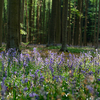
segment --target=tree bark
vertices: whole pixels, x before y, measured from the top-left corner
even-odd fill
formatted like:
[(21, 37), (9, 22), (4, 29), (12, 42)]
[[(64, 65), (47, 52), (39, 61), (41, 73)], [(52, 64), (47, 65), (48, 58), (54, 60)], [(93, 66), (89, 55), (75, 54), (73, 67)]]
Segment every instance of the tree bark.
[(19, 49), (19, 23), (20, 25), (19, 20), (20, 17), (19, 14), (20, 9), (19, 11), (20, 4), (20, 0), (8, 0), (8, 27), (7, 38), (7, 42), (6, 49), (8, 50), (10, 48), (14, 48)]
[(70, 6), (71, 1), (69, 0), (69, 13), (68, 26), (68, 36), (67, 37), (68, 41), (68, 45), (71, 45), (71, 4)]
[(96, 26), (97, 14), (97, 0), (96, 1), (96, 11), (95, 18), (95, 22), (94, 35), (94, 46), (96, 46)]
[(84, 41), (83, 45), (86, 46), (87, 46), (87, 32), (86, 34), (87, 28), (87, 19), (88, 7), (88, 0), (85, 0), (85, 10), (86, 8), (85, 13), (85, 22), (84, 35)]
[(63, 24), (62, 27), (62, 46), (60, 50), (60, 51), (64, 51), (68, 52), (66, 44), (67, 34), (67, 23), (68, 9), (68, 0), (64, 0), (63, 3), (63, 10), (62, 23)]
[(31, 15), (32, 17), (32, 0), (29, 0), (29, 40), (30, 44), (32, 41), (31, 34), (32, 22)]
[[(74, 35), (75, 29), (75, 10), (74, 12), (74, 18), (73, 23), (73, 27), (72, 40), (72, 45), (74, 45), (74, 42), (75, 38), (74, 40), (75, 36), (74, 38), (75, 33)], [(75, 0), (74, 2), (74, 9), (75, 7)]]
[(38, 0), (37, 7), (37, 17), (36, 22), (37, 34), (36, 32), (37, 36), (36, 34), (37, 38), (36, 36), (37, 40), (37, 43), (39, 43), (39, 36), (40, 38), (39, 34), (40, 36), (39, 31), (39, 0)]
[(97, 36), (95, 48), (96, 50), (98, 47), (98, 43), (99, 35), (100, 23), (100, 0), (99, 1), (99, 12), (98, 21), (98, 25)]
[(3, 4), (4, 0), (0, 0), (0, 48), (2, 45), (2, 18), (3, 8)]
[(82, 31), (81, 22), (81, 18), (82, 14), (81, 16), (82, 10), (82, 0), (79, 0), (79, 24), (78, 22), (79, 26), (79, 37), (78, 42), (79, 46), (82, 46)]
[[(20, 19), (20, 23), (23, 24), (24, 18), (24, 0), (22, 0), (21, 6), (21, 10)], [(22, 34), (20, 34), (20, 44), (22, 41)]]
[(25, 4), (26, 12), (26, 19), (27, 29), (26, 42), (28, 42), (29, 32), (28, 20), (27, 7), (27, 0), (25, 0)]
[(55, 23), (56, 19), (56, 7), (58, 0), (53, 0), (52, 3), (52, 12), (51, 19), (50, 32), (49, 37), (50, 35), (47, 46), (51, 46), (55, 45), (55, 30), (56, 26), (55, 28), (56, 24), (56, 21)]
[(57, 2), (56, 10), (57, 14), (56, 19), (56, 30), (55, 41), (56, 43), (60, 43), (61, 30), (61, 1), (59, 0)]

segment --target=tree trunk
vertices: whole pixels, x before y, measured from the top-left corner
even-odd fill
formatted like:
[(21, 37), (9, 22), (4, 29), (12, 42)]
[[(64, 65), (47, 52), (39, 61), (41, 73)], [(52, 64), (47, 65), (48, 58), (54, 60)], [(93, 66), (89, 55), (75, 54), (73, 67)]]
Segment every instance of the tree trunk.
[(42, 34), (42, 0), (40, 3), (40, 16), (39, 23), (40, 35), (40, 40), (39, 38), (41, 44), (42, 42), (42, 36), (41, 38)]
[(86, 46), (87, 46), (87, 32), (86, 34), (87, 28), (87, 19), (88, 7), (88, 0), (85, 0), (85, 22), (84, 35), (84, 41), (83, 45)]
[(56, 21), (55, 23), (56, 19), (56, 7), (58, 0), (53, 0), (52, 3), (52, 11), (51, 20), (50, 31), (50, 35), (49, 33), (50, 38), (49, 38), (47, 46), (51, 46), (55, 45), (55, 30), (56, 26), (55, 28), (56, 24), (55, 26)]
[[(75, 45), (78, 45), (79, 33), (79, 15), (76, 15), (77, 20), (76, 18), (77, 22), (76, 20), (76, 26), (75, 39)], [(77, 6), (79, 12), (79, 6), (80, 4), (79, 0), (78, 1), (78, 5)]]
[(4, 0), (0, 0), (0, 48), (2, 45), (2, 16), (3, 8), (3, 4)]
[(56, 19), (56, 32), (55, 39), (56, 43), (60, 43), (61, 30), (61, 1), (59, 0), (57, 2), (56, 10), (57, 14)]
[(26, 19), (27, 29), (26, 42), (28, 42), (29, 33), (28, 20), (27, 7), (27, 0), (25, 0), (26, 13)]
[(97, 14), (97, 0), (96, 1), (96, 11), (95, 18), (95, 22), (94, 35), (94, 46), (96, 46), (96, 26)]
[(39, 0), (38, 0), (37, 7), (37, 15), (36, 24), (37, 34), (36, 32), (37, 36), (36, 34), (37, 38), (36, 36), (37, 40), (37, 43), (39, 43)]
[(68, 41), (68, 45), (71, 45), (71, 4), (70, 6), (71, 1), (69, 0), (69, 13), (68, 26), (68, 36), (67, 37)]
[[(24, 0), (22, 0), (21, 6), (21, 10), (20, 19), (20, 23), (23, 24), (24, 14)], [(20, 34), (20, 44), (22, 41), (22, 34)]]
[(79, 14), (80, 12), (79, 17), (79, 24), (78, 22), (79, 26), (79, 37), (78, 42), (79, 46), (82, 46), (82, 33), (81, 22), (81, 18), (82, 14), (81, 16), (82, 10), (82, 0), (79, 0)]
[(95, 48), (97, 49), (98, 47), (98, 43), (99, 35), (100, 23), (100, 0), (99, 1), (99, 10), (98, 23), (98, 28), (97, 35), (96, 44)]
[[(75, 10), (74, 12), (74, 17), (73, 24), (73, 28), (72, 39), (72, 45), (74, 45), (74, 39), (75, 41), (74, 37), (75, 27)], [(74, 9), (75, 7), (75, 0), (74, 2)]]
[(91, 35), (92, 47), (94, 44), (94, 36), (93, 38), (94, 34), (94, 11), (95, 5), (94, 7), (95, 3), (94, 5), (94, 0), (93, 1), (93, 13), (92, 11), (93, 15), (92, 13), (93, 18), (92, 23), (92, 37)]
[(8, 0), (8, 27), (7, 38), (7, 42), (6, 49), (8, 50), (10, 48), (14, 48), (19, 49), (19, 23), (20, 25), (19, 20), (20, 17), (19, 14), (20, 9), (19, 11), (20, 5), (20, 0)]
[(48, 34), (47, 32), (48, 38), (47, 38), (49, 42), (50, 38), (50, 0), (49, 0), (48, 7), (49, 11), (47, 12), (49, 13), (48, 17), (49, 15), (48, 20)]
[(29, 40), (30, 44), (32, 41), (31, 34), (32, 22), (31, 15), (32, 17), (32, 0), (29, 0)]
[(47, 0), (43, 0), (43, 31), (42, 38), (42, 42), (44, 45), (44, 40), (45, 28), (45, 6), (46, 8), (45, 1)]
[(32, 42), (34, 43), (35, 38), (34, 37), (34, 26), (35, 14), (35, 0), (34, 0), (33, 4), (33, 8), (32, 11), (33, 9), (32, 13), (33, 11), (32, 22), (32, 29), (33, 27), (32, 36)]
[(67, 51), (68, 52), (66, 44), (67, 34), (67, 23), (68, 9), (68, 0), (64, 0), (63, 3), (63, 10), (62, 23), (63, 24), (62, 27), (62, 46), (60, 50), (61, 51)]

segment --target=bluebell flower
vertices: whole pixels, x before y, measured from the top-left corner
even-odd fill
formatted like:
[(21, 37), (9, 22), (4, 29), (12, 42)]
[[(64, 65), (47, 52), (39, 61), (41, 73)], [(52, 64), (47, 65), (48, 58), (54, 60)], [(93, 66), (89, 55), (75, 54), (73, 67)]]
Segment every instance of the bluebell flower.
[(24, 91), (27, 91), (29, 89), (26, 87), (25, 86)]
[(25, 83), (29, 82), (28, 81), (27, 77), (25, 80)]
[(94, 73), (91, 71), (87, 74), (92, 75)]
[(34, 93), (30, 93), (29, 96), (32, 97), (38, 96), (38, 94)]
[(96, 79), (99, 81), (100, 81), (100, 79)]
[(52, 65), (49, 65), (49, 70), (50, 68), (52, 75), (54, 71), (52, 67), (50, 66)]
[(90, 93), (93, 93), (94, 91), (94, 89), (89, 85), (86, 86)]
[(82, 70), (81, 69), (81, 73), (85, 74), (84, 73), (87, 71)]
[(17, 74), (17, 71), (15, 71), (14, 74)]

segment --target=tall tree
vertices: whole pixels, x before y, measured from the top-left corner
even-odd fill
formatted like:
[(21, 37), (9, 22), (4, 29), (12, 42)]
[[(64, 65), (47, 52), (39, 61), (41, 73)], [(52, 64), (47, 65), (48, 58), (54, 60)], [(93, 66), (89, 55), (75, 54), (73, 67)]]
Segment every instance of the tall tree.
[(66, 43), (67, 35), (67, 23), (68, 9), (68, 0), (63, 0), (63, 10), (62, 23), (62, 46), (60, 50), (61, 51), (67, 51), (65, 52), (69, 51), (67, 49)]
[(10, 48), (14, 48), (19, 49), (19, 23), (20, 25), (19, 21), (20, 15), (19, 14), (20, 8), (19, 10), (20, 6), (20, 0), (8, 0), (8, 27), (7, 38), (7, 42), (6, 49), (8, 50)]
[(50, 32), (49, 37), (49, 38), (47, 46), (55, 45), (55, 30), (56, 26), (55, 28), (56, 24), (55, 26), (56, 22), (56, 8), (58, 0), (53, 0), (52, 3), (52, 13), (51, 17), (50, 30), (49, 34)]
[(2, 16), (3, 8), (3, 4), (4, 0), (0, 0), (0, 48), (2, 45)]
[(95, 18), (95, 22), (94, 35), (94, 46), (96, 46), (96, 27), (97, 15), (97, 0), (96, 1), (96, 11)]
[(55, 39), (56, 43), (60, 43), (61, 31), (61, 0), (59, 0), (57, 1), (56, 12), (57, 12), (56, 17), (56, 32)]
[(36, 32), (37, 36), (36, 34), (37, 42), (38, 44), (39, 42), (39, 34), (40, 36), (39, 29), (39, 0), (37, 2), (37, 13), (36, 22), (36, 26), (37, 32), (36, 30), (37, 34)]
[(99, 32), (100, 26), (100, 0), (99, 1), (99, 10), (98, 21), (98, 25), (97, 36), (95, 48), (98, 48), (98, 44), (99, 34), (100, 30)]
[(29, 0), (29, 40), (30, 44), (32, 41), (31, 34), (32, 22), (31, 15), (32, 17), (32, 0)]
[(28, 42), (29, 32), (28, 19), (27, 6), (27, 0), (25, 0), (25, 4), (26, 12), (26, 19), (27, 29), (26, 42)]
[[(72, 40), (72, 45), (74, 45), (74, 39), (75, 41), (74, 37), (75, 38), (74, 36), (75, 26), (75, 12), (74, 10), (74, 14), (73, 23), (73, 27)], [(76, 10), (75, 5), (75, 0), (74, 3), (74, 7)]]
[(44, 44), (44, 40), (45, 28), (45, 10), (46, 4), (46, 0), (43, 0), (43, 32), (42, 37), (42, 41)]
[(79, 24), (78, 22), (79, 26), (78, 24), (79, 27), (78, 32), (79, 30), (78, 34), (79, 32), (79, 37), (78, 42), (79, 46), (82, 46), (82, 30), (81, 23), (82, 11), (82, 0), (78, 0), (79, 4)]
[(86, 35), (87, 27), (87, 19), (88, 7), (88, 0), (85, 0), (85, 22), (84, 35), (84, 41), (83, 45), (86, 46), (87, 44), (87, 33)]
[[(24, 14), (24, 0), (22, 0), (21, 4), (21, 8), (20, 19), (20, 23), (23, 24)], [(22, 41), (22, 34), (20, 34), (20, 44)]]
[(67, 42), (68, 40), (68, 45), (71, 45), (71, 1), (69, 0), (69, 8), (68, 6), (69, 10), (69, 14), (67, 15), (69, 15), (68, 22), (68, 33), (67, 40), (68, 38)]

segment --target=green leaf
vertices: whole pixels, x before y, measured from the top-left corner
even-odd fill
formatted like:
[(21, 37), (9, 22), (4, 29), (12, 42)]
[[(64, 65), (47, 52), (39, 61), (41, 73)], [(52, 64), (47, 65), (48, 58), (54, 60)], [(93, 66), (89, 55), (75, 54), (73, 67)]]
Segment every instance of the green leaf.
[(20, 34), (25, 35), (28, 33), (26, 32), (25, 32), (22, 28), (20, 31)]

